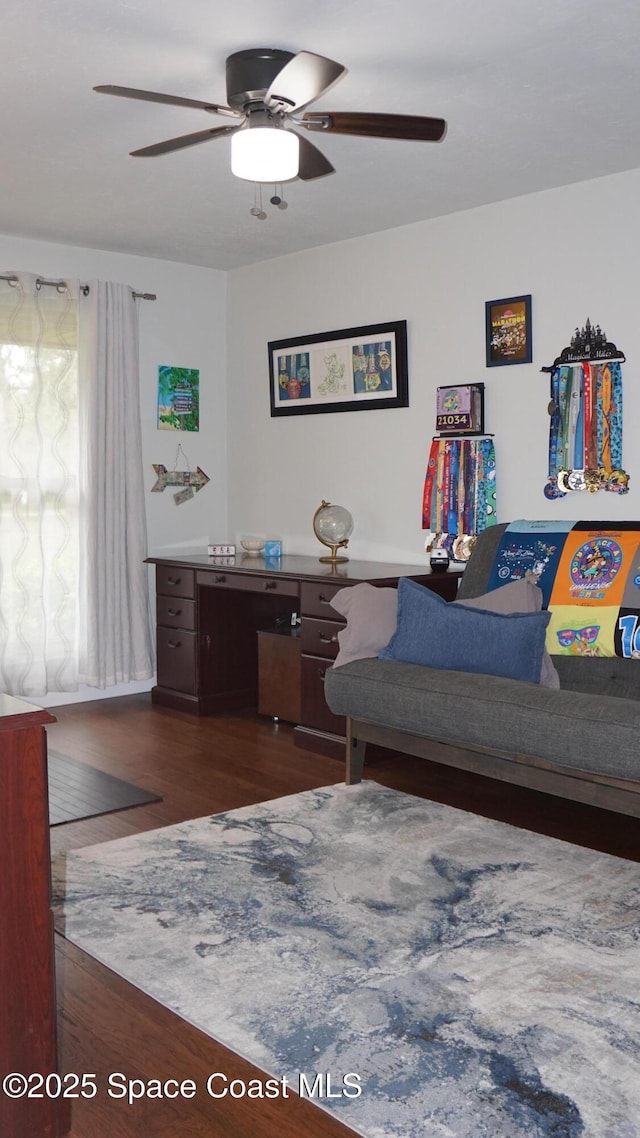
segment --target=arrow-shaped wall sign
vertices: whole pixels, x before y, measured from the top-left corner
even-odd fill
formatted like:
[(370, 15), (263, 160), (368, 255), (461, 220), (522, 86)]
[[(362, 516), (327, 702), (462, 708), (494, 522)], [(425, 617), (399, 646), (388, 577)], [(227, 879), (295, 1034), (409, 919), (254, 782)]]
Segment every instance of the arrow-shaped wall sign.
[(152, 464), (157, 477), (155, 484), (151, 487), (151, 492), (163, 492), (167, 486), (178, 486), (183, 488), (173, 497), (178, 505), (192, 497), (206, 485), (211, 480), (199, 466), (194, 470), (180, 471), (174, 470), (169, 472), (163, 464)]
[(195, 471), (168, 471), (163, 464), (152, 464), (158, 479), (152, 488), (152, 492), (162, 492), (168, 486), (194, 486), (196, 493), (211, 480), (199, 466)]

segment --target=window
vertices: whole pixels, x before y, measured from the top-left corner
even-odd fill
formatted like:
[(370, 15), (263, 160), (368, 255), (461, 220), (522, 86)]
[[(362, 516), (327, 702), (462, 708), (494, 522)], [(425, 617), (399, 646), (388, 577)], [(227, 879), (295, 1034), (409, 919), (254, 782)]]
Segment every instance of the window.
[(4, 446), (0, 454), (0, 688), (26, 698), (77, 690), (80, 683), (100, 688), (152, 676), (154, 661), (148, 597), (145, 502), (142, 466), (138, 369), (138, 328), (133, 289), (121, 283), (93, 281), (81, 288), (75, 280), (56, 287), (30, 274), (0, 275), (0, 405), (3, 414)]
[(77, 688), (78, 656), (77, 618), (79, 557), (78, 507), (79, 497), (78, 388), (78, 302), (67, 293), (46, 287), (38, 288), (35, 278), (21, 276), (19, 286), (0, 280), (0, 391), (4, 444), (0, 451), (0, 685), (4, 691), (27, 697), (50, 691), (68, 691)]

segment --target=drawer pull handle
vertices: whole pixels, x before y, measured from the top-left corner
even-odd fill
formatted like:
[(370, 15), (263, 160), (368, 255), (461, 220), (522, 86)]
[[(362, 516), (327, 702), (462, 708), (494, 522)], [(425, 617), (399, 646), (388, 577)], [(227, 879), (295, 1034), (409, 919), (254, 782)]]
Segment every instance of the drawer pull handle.
[(331, 601), (325, 597), (321, 592), (318, 596), (318, 598), (319, 602), (324, 605), (330, 605)]
[(337, 643), (337, 635), (333, 634), (330, 638), (322, 633), (319, 633), (319, 640), (324, 644), (328, 644)]
[(178, 609), (168, 608), (167, 611), (168, 615), (173, 616), (171, 617), (176, 617), (182, 614), (182, 610)]
[(215, 583), (218, 584), (222, 584), (226, 582), (226, 575), (216, 575), (215, 578)]
[(181, 583), (181, 579), (180, 577), (176, 578), (168, 577), (167, 580), (168, 585), (173, 586), (179, 585)]
[(265, 589), (268, 590), (273, 590), (277, 588), (277, 582), (275, 581), (270, 580), (265, 582)]
[(181, 647), (181, 642), (176, 642), (171, 640), (167, 642), (167, 647), (173, 649), (177, 649)]
[(319, 668), (318, 671), (318, 676), (321, 682), (324, 683), (325, 681), (325, 669)]

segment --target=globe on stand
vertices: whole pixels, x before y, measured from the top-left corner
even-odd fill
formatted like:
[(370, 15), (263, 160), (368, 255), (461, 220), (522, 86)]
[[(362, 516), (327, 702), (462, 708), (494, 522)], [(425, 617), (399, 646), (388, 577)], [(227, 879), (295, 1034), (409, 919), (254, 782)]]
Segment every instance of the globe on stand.
[(354, 527), (353, 519), (348, 510), (341, 506), (332, 504), (323, 500), (320, 507), (316, 511), (313, 518), (313, 529), (316, 537), (324, 545), (330, 548), (331, 555), (318, 558), (321, 562), (334, 564), (347, 561), (349, 558), (337, 554), (338, 548), (346, 548)]

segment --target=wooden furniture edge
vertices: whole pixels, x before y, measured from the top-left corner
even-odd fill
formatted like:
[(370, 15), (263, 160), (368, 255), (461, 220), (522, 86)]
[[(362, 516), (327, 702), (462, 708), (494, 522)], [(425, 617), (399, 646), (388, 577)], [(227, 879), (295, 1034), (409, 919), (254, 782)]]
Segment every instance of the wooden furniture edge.
[(538, 791), (635, 817), (640, 817), (640, 782), (623, 780), (576, 769), (555, 767), (546, 761), (517, 753), (510, 754), (492, 749), (451, 740), (432, 739), (348, 717), (346, 743), (346, 783), (353, 784), (361, 781), (367, 742), (383, 747)]
[[(55, 722), (55, 716), (45, 709), (0, 692), (0, 908), (3, 914), (2, 949), (0, 956), (0, 982), (3, 1004), (0, 1013), (0, 1076), (15, 1072), (17, 1078), (59, 1076), (56, 1004), (56, 984), (51, 905), (51, 888), (46, 725)], [(71, 1120), (69, 1099), (46, 1095), (36, 1083), (29, 1083), (33, 1096), (0, 1095), (0, 1132), (12, 1138), (58, 1138), (69, 1131)]]

